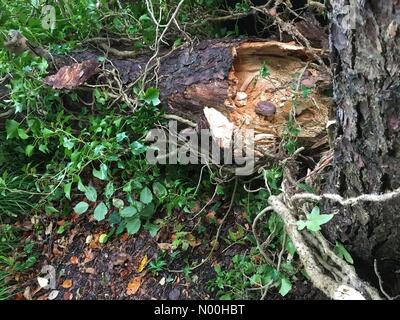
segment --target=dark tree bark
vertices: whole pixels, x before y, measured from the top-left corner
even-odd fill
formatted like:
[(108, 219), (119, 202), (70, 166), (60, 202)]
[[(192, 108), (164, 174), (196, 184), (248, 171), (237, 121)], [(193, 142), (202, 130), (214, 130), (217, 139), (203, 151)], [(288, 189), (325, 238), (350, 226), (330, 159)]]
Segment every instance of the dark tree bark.
[[(338, 127), (335, 149), (334, 171), (328, 189), (345, 197), (349, 197), (370, 193), (384, 193), (400, 187), (400, 29), (400, 0), (370, 0), (364, 1), (332, 0), (331, 5), (331, 42), (335, 99), (338, 105), (336, 118)], [(393, 294), (399, 289), (400, 273), (396, 273), (400, 268), (400, 197), (389, 202), (379, 203), (366, 203), (344, 208), (329, 204), (328, 210), (340, 209), (340, 214), (336, 215), (325, 231), (330, 240), (338, 240), (347, 245), (358, 262), (360, 268), (359, 272), (370, 279), (376, 279), (372, 266), (376, 258), (383, 279), (389, 292)]]

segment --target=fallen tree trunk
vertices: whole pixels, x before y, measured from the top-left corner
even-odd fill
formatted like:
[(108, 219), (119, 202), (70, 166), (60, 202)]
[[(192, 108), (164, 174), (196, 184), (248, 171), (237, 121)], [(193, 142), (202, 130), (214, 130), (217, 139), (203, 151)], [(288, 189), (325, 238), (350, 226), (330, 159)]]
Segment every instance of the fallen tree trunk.
[[(194, 47), (185, 47), (166, 54), (160, 59), (157, 74), (161, 99), (168, 112), (199, 123), (204, 116), (205, 107), (216, 109), (239, 129), (254, 129), (256, 133), (264, 133), (269, 139), (262, 143), (273, 144), (282, 137), (291, 114), (300, 128), (300, 137), (309, 145), (315, 144), (325, 136), (325, 128), (331, 106), (331, 99), (323, 94), (323, 90), (329, 83), (329, 79), (319, 71), (317, 66), (312, 63), (313, 57), (318, 51), (311, 52), (302, 47), (292, 44), (273, 41), (239, 40), (205, 40)], [(74, 55), (73, 60), (66, 57), (57, 57), (54, 62), (58, 67), (72, 64), (71, 68), (63, 68), (56, 74), (45, 79), (46, 83), (57, 89), (72, 89), (81, 84), (94, 73), (93, 65), (87, 61), (97, 61), (99, 54), (94, 52), (83, 52)], [(138, 81), (148, 65), (149, 56), (141, 56), (135, 59), (126, 59), (110, 58), (110, 63), (105, 64), (105, 69), (116, 69), (123, 85), (127, 86)], [(273, 114), (267, 115), (259, 107), (264, 101), (273, 105)], [(76, 61), (86, 63), (88, 67), (77, 68)]]
[[(118, 57), (118, 50), (112, 50), (114, 56), (109, 56), (102, 65), (99, 58), (104, 57), (102, 53), (86, 50), (66, 56), (53, 56), (43, 49), (31, 44), (21, 35), (14, 32), (6, 45), (13, 53), (27, 50), (48, 60), (54, 74), (45, 78), (44, 82), (55, 89), (74, 90), (88, 82), (98, 84), (115, 83), (115, 79), (109, 79), (111, 71), (117, 77), (125, 100), (132, 98), (132, 85), (139, 83), (145, 73), (157, 73), (157, 85), (162, 103), (168, 113), (182, 117), (204, 128), (204, 120), (211, 126), (210, 119), (215, 112), (205, 115), (206, 110), (214, 109), (230, 123), (237, 130), (253, 129), (261, 138), (256, 139), (255, 143), (266, 151), (274, 149), (286, 133), (289, 119), (300, 130), (297, 138), (307, 147), (318, 146), (326, 142), (326, 127), (332, 106), (332, 99), (325, 94), (326, 88), (330, 86), (330, 79), (314, 62), (316, 55), (322, 55), (320, 50), (315, 49), (311, 50), (289, 43), (260, 40), (242, 40), (220, 39), (203, 41), (192, 47), (187, 46), (166, 53), (158, 58), (145, 54), (131, 59)], [(106, 72), (99, 74), (101, 64)], [(23, 43), (23, 47), (20, 51), (17, 45)], [(146, 86), (155, 86), (150, 81)]]

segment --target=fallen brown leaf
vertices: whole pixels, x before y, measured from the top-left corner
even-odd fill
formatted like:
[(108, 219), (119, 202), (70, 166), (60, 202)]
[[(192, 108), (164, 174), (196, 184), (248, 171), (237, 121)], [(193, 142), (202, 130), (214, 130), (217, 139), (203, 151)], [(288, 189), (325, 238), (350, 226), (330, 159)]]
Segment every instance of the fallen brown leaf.
[(79, 260), (78, 257), (74, 256), (71, 256), (70, 261), (70, 262), (72, 265), (76, 265), (79, 264)]
[(172, 244), (170, 243), (157, 243), (158, 247), (162, 250), (170, 250), (172, 248)]
[(85, 249), (84, 255), (85, 253), (85, 258), (83, 262), (83, 264), (85, 264), (93, 260), (94, 258), (94, 257), (93, 253), (91, 249)]
[(95, 234), (93, 237), (93, 238), (90, 243), (89, 246), (91, 249), (95, 249), (99, 248), (99, 242), (100, 234)]
[(26, 300), (32, 300), (31, 290), (30, 287), (26, 287), (24, 291), (23, 295)]
[(119, 274), (121, 278), (126, 278), (131, 272), (131, 270), (127, 269), (122, 269), (120, 273)]
[(24, 300), (25, 299), (23, 293), (22, 292), (18, 292), (18, 294), (17, 292), (14, 299), (17, 300)]
[(208, 220), (209, 219), (210, 220), (214, 218), (216, 214), (216, 212), (212, 210), (208, 212), (206, 216)]
[(70, 292), (65, 292), (63, 296), (63, 299), (66, 300), (72, 300), (73, 296), (74, 295)]
[(128, 238), (129, 234), (128, 236), (128, 233), (125, 232), (120, 238), (121, 241), (125, 242)]
[(142, 277), (135, 277), (128, 283), (127, 290), (127, 295), (135, 295), (140, 287), (142, 282)]
[(73, 280), (67, 279), (63, 282), (62, 287), (66, 289), (67, 289), (71, 288), (73, 284), (72, 281)]
[(91, 274), (95, 274), (96, 272), (95, 268), (89, 267), (85, 269), (85, 273)]

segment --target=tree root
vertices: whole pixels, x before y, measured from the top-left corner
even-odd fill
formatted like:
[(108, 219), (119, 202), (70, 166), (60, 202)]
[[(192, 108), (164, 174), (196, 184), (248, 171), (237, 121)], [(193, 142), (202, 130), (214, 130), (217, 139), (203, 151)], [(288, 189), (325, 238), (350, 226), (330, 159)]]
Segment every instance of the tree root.
[(316, 238), (317, 242), (313, 241), (314, 245), (318, 244), (318, 251), (322, 252), (330, 261), (326, 261), (329, 268), (320, 262), (322, 258), (316, 250), (312, 248), (312, 244), (307, 241), (305, 236), (297, 229), (297, 222), (291, 211), (283, 201), (283, 195), (278, 196), (270, 196), (268, 200), (269, 206), (280, 216), (284, 223), (286, 232), (295, 246), (300, 259), (314, 286), (319, 289), (331, 299), (340, 300), (368, 300), (366, 299), (378, 300), (382, 299), (377, 290), (358, 277), (353, 267), (347, 264), (338, 257), (335, 254), (329, 247), (328, 242), (324, 239), (322, 235), (317, 233)]

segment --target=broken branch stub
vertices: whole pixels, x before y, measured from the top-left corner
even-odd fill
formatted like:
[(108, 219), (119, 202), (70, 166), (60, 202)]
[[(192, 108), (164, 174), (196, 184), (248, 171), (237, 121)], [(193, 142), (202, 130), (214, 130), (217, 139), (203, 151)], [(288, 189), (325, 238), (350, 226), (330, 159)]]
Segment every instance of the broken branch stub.
[(81, 63), (76, 63), (69, 66), (65, 66), (59, 69), (59, 71), (55, 74), (47, 77), (43, 80), (46, 85), (50, 86), (54, 89), (74, 89), (86, 82), (91, 77), (98, 72), (99, 62), (92, 60), (86, 60)]

